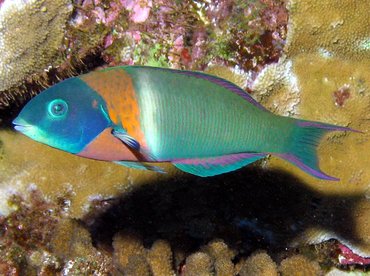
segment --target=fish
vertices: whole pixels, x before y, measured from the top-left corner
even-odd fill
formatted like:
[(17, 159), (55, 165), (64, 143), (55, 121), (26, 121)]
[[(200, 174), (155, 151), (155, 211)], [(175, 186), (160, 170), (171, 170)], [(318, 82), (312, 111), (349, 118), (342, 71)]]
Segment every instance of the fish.
[(91, 72), (64, 80), (45, 90), (30, 100), (23, 108), (13, 123), (16, 130), (36, 141), (81, 157), (112, 162), (132, 168), (164, 172), (156, 163), (169, 162), (181, 170), (197, 176), (206, 177), (231, 172), (271, 155), (288, 161), (314, 177), (325, 180), (339, 180), (322, 172), (319, 167), (316, 147), (327, 132), (336, 131), (356, 131), (346, 127), (276, 115), (266, 109), (241, 88), (227, 80), (201, 72), (144, 66), (117, 66)]

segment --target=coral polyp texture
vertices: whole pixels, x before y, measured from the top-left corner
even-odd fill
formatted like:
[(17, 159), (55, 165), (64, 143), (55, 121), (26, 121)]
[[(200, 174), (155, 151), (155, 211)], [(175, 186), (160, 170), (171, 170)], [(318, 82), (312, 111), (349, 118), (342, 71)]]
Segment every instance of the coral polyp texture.
[(292, 57), (302, 53), (316, 53), (325, 58), (339, 58), (344, 60), (357, 61), (369, 60), (370, 56), (369, 45), (369, 30), (366, 18), (369, 5), (368, 1), (341, 1), (339, 4), (332, 1), (318, 1), (312, 4), (312, 1), (306, 0), (300, 1), (292, 0), (289, 2), (290, 20), (288, 25), (289, 31), (287, 38), (286, 52), (289, 57)]
[[(11, 98), (34, 94), (61, 78), (101, 66), (129, 64), (150, 65), (204, 71), (227, 79), (244, 88), (263, 105), (277, 114), (351, 127), (363, 133), (329, 134), (320, 144), (318, 155), (321, 168), (342, 180), (335, 183), (314, 179), (285, 162), (271, 157), (240, 171), (212, 178), (201, 179), (166, 167), (167, 174), (129, 169), (113, 164), (84, 159), (38, 144), (9, 130), (0, 129), (0, 274), (81, 275), (226, 275), (294, 275), (298, 270), (309, 275), (333, 275), (342, 271), (369, 272), (370, 257), (370, 169), (370, 78), (368, 73), (370, 64), (370, 32), (368, 21), (369, 1), (227, 0), (186, 0), (182, 1), (164, 0), (0, 0), (0, 112), (6, 103), (11, 107), (3, 116), (15, 116)], [(39, 81), (39, 87), (32, 86)]]
[(72, 11), (71, 0), (16, 0), (12, 1), (6, 0), (0, 7), (0, 93), (17, 85), (34, 74), (47, 69), (49, 65), (53, 64), (53, 59), (57, 54), (63, 42), (65, 26)]

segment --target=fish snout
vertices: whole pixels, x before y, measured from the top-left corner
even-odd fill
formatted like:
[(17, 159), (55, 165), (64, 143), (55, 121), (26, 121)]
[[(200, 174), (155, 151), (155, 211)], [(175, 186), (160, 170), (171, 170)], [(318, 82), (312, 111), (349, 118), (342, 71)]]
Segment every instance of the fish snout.
[(33, 126), (29, 124), (24, 120), (21, 118), (17, 117), (17, 118), (13, 120), (14, 129), (22, 133), (25, 133), (30, 131), (33, 127)]

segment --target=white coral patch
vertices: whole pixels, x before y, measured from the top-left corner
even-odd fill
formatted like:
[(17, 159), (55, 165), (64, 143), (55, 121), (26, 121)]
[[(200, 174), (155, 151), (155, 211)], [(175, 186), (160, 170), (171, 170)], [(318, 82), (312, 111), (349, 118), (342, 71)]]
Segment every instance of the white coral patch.
[(329, 59), (333, 57), (333, 53), (328, 50), (324, 48), (319, 48), (318, 51), (320, 56), (326, 59)]
[(366, 38), (362, 40), (359, 41), (358, 49), (359, 48), (361, 50), (369, 51), (370, 49), (370, 37)]
[[(284, 60), (267, 66), (266, 66), (259, 74), (253, 83), (251, 87), (254, 93), (253, 95), (264, 105), (272, 111), (278, 114), (287, 116), (288, 115), (293, 115), (297, 114), (296, 108), (300, 101), (300, 92), (298, 79), (296, 75), (293, 71), (292, 60)], [(279, 93), (283, 87), (284, 93)], [(266, 102), (269, 98), (269, 103)]]
[(29, 173), (25, 171), (22, 171), (15, 175), (9, 179), (8, 178), (1, 181), (0, 182), (0, 216), (6, 216), (15, 211), (15, 207), (14, 206), (10, 206), (8, 201), (11, 197), (12, 196), (16, 194), (22, 194), (28, 189), (26, 188), (31, 188), (31, 190), (33, 185), (32, 183), (28, 185), (23, 182), (22, 179), (23, 178)]

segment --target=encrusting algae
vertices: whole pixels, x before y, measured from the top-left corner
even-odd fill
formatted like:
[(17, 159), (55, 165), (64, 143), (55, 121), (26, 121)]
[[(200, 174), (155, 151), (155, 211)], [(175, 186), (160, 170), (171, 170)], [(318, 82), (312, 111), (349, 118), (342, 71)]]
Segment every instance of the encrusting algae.
[[(30, 25), (39, 24), (40, 28), (33, 28), (40, 42), (47, 41), (52, 50), (46, 53), (42, 44), (37, 50), (34, 42), (20, 47), (26, 54), (18, 58), (39, 58), (36, 62), (38, 71), (54, 66), (65, 72), (64, 76), (74, 74), (75, 60), (92, 53), (94, 57), (111, 65), (139, 63), (205, 71), (231, 80), (247, 90), (265, 106), (275, 113), (351, 127), (364, 133), (332, 134), (322, 141), (318, 154), (323, 170), (342, 179), (338, 184), (315, 180), (286, 163), (271, 157), (240, 172), (217, 178), (201, 180), (170, 169), (167, 175), (139, 171), (68, 155), (35, 143), (8, 130), (0, 130), (0, 187), (1, 191), (0, 274), (15, 273), (57, 273), (77, 275), (114, 273), (136, 275), (225, 275), (293, 275), (299, 268), (314, 276), (341, 270), (369, 271), (370, 259), (361, 257), (370, 255), (369, 226), (370, 136), (369, 56), (368, 1), (289, 1), (276, 3), (270, 0), (252, 1), (255, 5), (245, 6), (246, 1), (144, 1), (143, 14), (137, 15), (127, 1), (45, 1), (23, 1), (27, 7), (40, 7), (34, 14), (24, 14)], [(1, 83), (2, 91), (23, 82), (37, 72), (26, 66), (10, 72), (3, 64), (8, 55), (0, 55), (0, 77), (15, 78)], [(236, 10), (249, 19), (242, 24), (254, 30), (246, 41), (243, 37), (236, 20), (228, 21)], [(13, 1), (5, 0), (0, 9), (0, 25), (10, 27), (21, 19), (1, 12)], [(258, 58), (243, 62), (243, 51), (256, 54)], [(1, 38), (10, 38), (16, 33), (7, 33), (0, 27)], [(234, 32), (223, 36), (226, 26), (231, 26)], [(60, 48), (64, 49), (59, 60), (53, 62)], [(51, 21), (54, 11), (61, 13)], [(87, 63), (86, 68), (97, 66)]]

